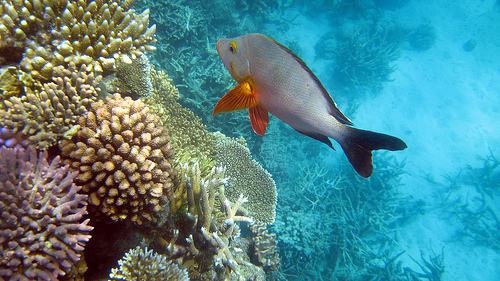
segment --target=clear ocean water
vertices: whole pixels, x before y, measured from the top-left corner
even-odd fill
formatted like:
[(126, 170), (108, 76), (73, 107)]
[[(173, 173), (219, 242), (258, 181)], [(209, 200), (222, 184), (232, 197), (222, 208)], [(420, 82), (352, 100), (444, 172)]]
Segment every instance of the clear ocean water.
[[(351, 1), (179, 1), (193, 16), (187, 41), (168, 34), (170, 28), (159, 23), (158, 37), (171, 38), (174, 46), (192, 54), (197, 66), (208, 66), (205, 73), (194, 67), (178, 69), (166, 58), (170, 51), (160, 48), (153, 56), (181, 89), (181, 102), (202, 117), (210, 130), (219, 130), (230, 136), (246, 138), (253, 156), (273, 175), (278, 187), (277, 219), (272, 228), (277, 237), (282, 264), (276, 278), (291, 280), (479, 280), (498, 280), (500, 276), (499, 195), (500, 87), (500, 2), (494, 0), (476, 1), (357, 0)], [(215, 53), (215, 44), (218, 39), (235, 37), (249, 33), (262, 33), (285, 45), (302, 58), (328, 90), (340, 109), (360, 128), (389, 134), (402, 138), (409, 146), (402, 152), (374, 152), (375, 173), (367, 180), (355, 174), (338, 144), (334, 143), (335, 151), (323, 144), (300, 134), (276, 118), (271, 117), (267, 132), (262, 138), (251, 130), (246, 111), (210, 116), (214, 103), (235, 85)], [(166, 18), (153, 10), (151, 21), (158, 23)]]

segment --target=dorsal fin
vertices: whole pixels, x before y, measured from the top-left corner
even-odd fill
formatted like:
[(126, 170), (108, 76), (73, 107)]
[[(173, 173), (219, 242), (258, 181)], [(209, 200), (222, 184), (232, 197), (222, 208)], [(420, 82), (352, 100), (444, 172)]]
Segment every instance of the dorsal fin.
[(283, 45), (273, 39), (269, 38), (269, 39), (294, 58), (294, 59), (308, 74), (316, 84), (321, 91), (328, 103), (329, 108), (328, 111), (336, 120), (343, 124), (349, 125), (353, 125), (353, 123), (338, 109), (336, 104), (328, 92), (319, 80), (302, 59), (300, 58), (289, 49)]

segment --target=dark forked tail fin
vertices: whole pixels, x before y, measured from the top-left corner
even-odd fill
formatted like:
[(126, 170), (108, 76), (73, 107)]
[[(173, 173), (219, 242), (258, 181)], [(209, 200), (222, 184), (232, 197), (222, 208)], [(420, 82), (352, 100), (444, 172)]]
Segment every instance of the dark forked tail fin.
[(348, 126), (349, 133), (348, 136), (341, 145), (347, 157), (354, 168), (361, 176), (367, 178), (371, 175), (373, 170), (372, 159), (372, 151), (382, 149), (394, 151), (407, 148), (405, 142), (398, 138), (389, 135), (363, 130), (356, 129)]

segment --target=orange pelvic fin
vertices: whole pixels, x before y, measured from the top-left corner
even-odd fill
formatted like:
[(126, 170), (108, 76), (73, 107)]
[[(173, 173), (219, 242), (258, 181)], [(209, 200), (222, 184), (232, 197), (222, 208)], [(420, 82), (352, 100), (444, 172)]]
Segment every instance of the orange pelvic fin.
[(231, 90), (219, 100), (215, 107), (213, 111), (213, 115), (220, 113), (230, 112), (249, 108), (253, 108), (259, 104), (259, 99), (256, 97), (251, 84), (248, 80), (235, 87)]
[(265, 110), (259, 105), (256, 106), (249, 109), (249, 119), (250, 117), (252, 127), (255, 133), (259, 135), (264, 135), (268, 124), (269, 120), (268, 112)]

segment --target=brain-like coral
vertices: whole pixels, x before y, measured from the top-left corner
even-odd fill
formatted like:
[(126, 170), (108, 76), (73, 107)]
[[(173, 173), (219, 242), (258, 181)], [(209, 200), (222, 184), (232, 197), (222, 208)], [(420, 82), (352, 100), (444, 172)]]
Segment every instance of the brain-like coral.
[(96, 87), (100, 80), (100, 76), (96, 78), (86, 65), (82, 65), (78, 69), (73, 62), (66, 68), (59, 66), (54, 68), (53, 82), (42, 84), (30, 75), (20, 71), (16, 72), (21, 82), (18, 87), (22, 89), (23, 95), (15, 95), (0, 101), (0, 125), (4, 126), (23, 133), (31, 143), (36, 144), (39, 148), (44, 149), (53, 144), (61, 138), (70, 138), (76, 130), (78, 117), (85, 113), (91, 102), (96, 99), (97, 95)]
[(258, 263), (262, 265), (266, 271), (275, 271), (279, 268), (280, 264), (280, 259), (277, 250), (276, 234), (270, 234), (266, 228), (266, 225), (261, 223), (253, 223), (249, 225), (250, 232), (251, 230), (254, 245), (255, 257)]
[(0, 225), (0, 279), (19, 280), (57, 280), (59, 276), (65, 275), (72, 265), (79, 260), (85, 244), (92, 237), (88, 234), (93, 228), (87, 225), (90, 219), (81, 220), (86, 213), (87, 195), (80, 194), (81, 187), (74, 184), (74, 180), (78, 172), (69, 172), (69, 166), (60, 166), (59, 156), (49, 164), (47, 158), (47, 153), (43, 152), (38, 155), (35, 149), (24, 149), (1, 147), (0, 152), (0, 212), (1, 216)]
[(153, 250), (143, 249), (137, 246), (135, 249), (131, 249), (122, 259), (118, 261), (119, 268), (113, 268), (109, 277), (113, 280), (118, 280), (137, 281), (142, 280), (161, 281), (165, 280), (180, 281), (189, 281), (187, 270), (181, 270), (176, 264), (171, 261), (168, 261), (166, 257), (153, 252)]
[(249, 216), (262, 223), (273, 223), (275, 219), (276, 213), (277, 192), (275, 183), (270, 173), (265, 170), (259, 163), (251, 159), (251, 154), (247, 147), (233, 140), (228, 140), (217, 143), (216, 150), (217, 150), (216, 157), (218, 164), (226, 167), (226, 176), (229, 176), (228, 186), (225, 192), (226, 197), (232, 202), (236, 202), (241, 193), (248, 197), (248, 203), (244, 206), (249, 212)]
[(80, 129), (71, 140), (64, 140), (59, 144), (65, 158), (64, 162), (70, 164), (73, 169), (79, 170), (78, 181), (89, 195), (89, 209), (91, 213), (98, 216), (104, 215), (117, 222), (126, 218), (141, 224), (143, 219), (154, 222), (157, 218), (156, 213), (166, 207), (166, 203), (170, 198), (177, 172), (172, 168), (173, 158), (173, 153), (169, 142), (170, 138), (165, 128), (157, 125), (159, 117), (149, 113), (149, 108), (141, 101), (135, 101), (128, 97), (123, 99), (118, 93), (111, 98), (92, 103), (91, 109), (86, 115), (79, 118)]

